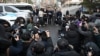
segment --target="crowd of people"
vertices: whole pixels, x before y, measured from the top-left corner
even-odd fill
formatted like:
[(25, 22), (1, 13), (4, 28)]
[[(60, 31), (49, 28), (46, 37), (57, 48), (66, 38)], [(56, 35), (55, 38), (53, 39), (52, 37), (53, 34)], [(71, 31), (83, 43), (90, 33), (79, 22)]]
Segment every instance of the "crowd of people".
[[(93, 21), (94, 19), (87, 17), (84, 14), (81, 18), (80, 16), (80, 12), (79, 9), (76, 13), (76, 15), (70, 15), (68, 10), (67, 12), (66, 10), (66, 16), (65, 14), (62, 18), (62, 12), (59, 10), (53, 10), (49, 8), (50, 9), (37, 9), (33, 11), (33, 17), (29, 19), (28, 20), (27, 24), (23, 24), (23, 20), (19, 20), (24, 18), (21, 17), (17, 18), (14, 24), (10, 27), (5, 28), (3, 24), (2, 26), (0, 23), (0, 56), (100, 56), (100, 25), (99, 25), (100, 17), (96, 18), (95, 17), (95, 21)], [(60, 26), (62, 28), (58, 30), (58, 35), (59, 35), (57, 43), (57, 45), (53, 45), (53, 43), (50, 34), (49, 30), (44, 30), (46, 31), (40, 30), (40, 27), (44, 26), (45, 28), (45, 25), (49, 25), (50, 24), (56, 24)], [(97, 21), (98, 19), (99, 21)]]

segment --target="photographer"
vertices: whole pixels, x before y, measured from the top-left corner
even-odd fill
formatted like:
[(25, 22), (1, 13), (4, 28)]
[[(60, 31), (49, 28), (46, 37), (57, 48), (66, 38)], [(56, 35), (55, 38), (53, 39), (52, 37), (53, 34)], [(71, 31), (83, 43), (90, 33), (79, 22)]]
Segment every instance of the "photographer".
[(21, 52), (23, 48), (22, 43), (20, 40), (19, 35), (17, 35), (11, 38), (12, 44), (7, 50), (7, 56), (16, 56), (20, 55)]
[(77, 52), (72, 49), (73, 47), (74, 46), (70, 45), (66, 39), (62, 38), (63, 39), (59, 39), (57, 42), (57, 46), (58, 46), (56, 49), (55, 54), (54, 52), (53, 56), (80, 56)]
[(83, 52), (84, 50), (84, 55), (87, 56), (100, 56), (99, 52), (100, 54), (100, 48), (93, 42), (89, 42), (85, 44), (84, 47)]
[(15, 29), (22, 26), (25, 26), (25, 22), (24, 18), (20, 17), (18, 17), (15, 21), (13, 25), (12, 24), (12, 29)]
[(8, 40), (9, 37), (6, 32), (4, 27), (2, 27), (4, 26), (0, 24), (0, 56), (6, 56), (6, 52), (7, 48), (11, 45), (11, 41)]
[[(82, 21), (79, 26), (79, 33), (83, 35), (84, 38), (83, 43), (83, 48), (85, 46), (90, 49), (87, 50), (87, 53), (84, 54), (88, 56), (88, 54), (89, 56), (91, 52), (91, 56), (100, 56), (99, 54), (100, 50), (99, 47), (94, 43), (97, 42), (97, 38), (99, 38), (95, 36), (98, 36), (99, 33), (96, 27), (91, 25), (89, 25), (85, 22), (84, 21), (82, 25)], [(90, 52), (91, 48), (90, 48), (91, 46), (93, 50), (91, 51)], [(84, 50), (85, 53), (86, 51), (85, 52), (86, 48), (82, 49)], [(84, 29), (83, 31), (82, 27), (83, 25)]]
[(91, 28), (89, 28), (89, 26), (87, 22), (85, 21), (86, 22), (81, 22), (79, 25), (78, 32), (79, 30), (79, 32), (83, 37), (83, 42), (81, 43), (85, 44), (92, 41), (94, 42), (95, 40), (93, 38), (93, 29)]
[[(33, 38), (33, 40), (28, 49), (28, 47), (27, 56), (35, 56), (35, 55), (39, 55), (39, 56), (51, 56), (52, 55), (53, 47), (52, 46), (54, 46), (52, 45), (52, 41), (50, 40), (50, 33), (48, 31), (45, 31), (47, 36), (47, 39), (41, 37), (38, 32), (33, 34), (32, 38)], [(44, 33), (41, 33), (41, 35)], [(37, 48), (34, 47), (37, 46)], [(39, 51), (39, 53), (37, 53)], [(37, 45), (34, 45), (37, 44)], [(51, 44), (51, 45), (50, 45)], [(43, 47), (43, 48), (42, 47)], [(42, 49), (41, 48), (42, 48)]]

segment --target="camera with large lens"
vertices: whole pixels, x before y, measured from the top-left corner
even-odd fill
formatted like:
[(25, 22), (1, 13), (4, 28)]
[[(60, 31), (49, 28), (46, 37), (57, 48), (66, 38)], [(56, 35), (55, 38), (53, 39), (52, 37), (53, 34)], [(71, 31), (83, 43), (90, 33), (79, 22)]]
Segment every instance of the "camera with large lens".
[(13, 36), (16, 38), (19, 34), (20, 33), (15, 33)]
[(14, 30), (13, 37), (15, 37), (15, 38), (19, 35), (19, 31), (20, 27), (18, 27)]
[(45, 30), (39, 30), (38, 32), (40, 36), (45, 33)]

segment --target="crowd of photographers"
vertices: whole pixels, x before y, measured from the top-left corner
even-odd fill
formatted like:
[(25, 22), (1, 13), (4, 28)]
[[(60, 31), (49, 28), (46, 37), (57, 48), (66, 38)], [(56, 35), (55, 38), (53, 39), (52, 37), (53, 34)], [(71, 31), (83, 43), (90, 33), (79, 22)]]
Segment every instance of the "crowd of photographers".
[[(37, 9), (33, 11), (33, 15), (34, 17), (29, 19), (27, 23), (28, 24), (23, 24), (23, 20), (19, 20), (24, 18), (21, 17), (17, 18), (15, 22), (11, 27), (7, 28), (0, 24), (0, 56), (100, 56), (100, 28), (99, 28), (100, 26), (98, 21), (95, 21), (98, 20), (100, 20), (100, 18), (96, 18), (95, 20), (94, 22), (92, 22), (94, 19), (89, 18), (84, 15), (80, 18), (80, 11), (78, 11), (77, 10), (76, 15), (69, 15), (69, 11), (66, 11), (66, 15), (62, 18), (62, 12), (60, 10), (56, 11), (55, 9), (55, 11), (51, 9), (41, 9), (39, 10)], [(50, 34), (49, 30), (44, 30), (46, 31), (40, 30), (41, 25), (42, 26), (46, 26), (45, 25), (53, 24), (51, 23), (59, 25), (62, 28), (58, 30), (58, 35), (59, 35), (57, 43), (57, 45), (53, 45), (53, 43)], [(95, 23), (96, 22), (96, 25)]]

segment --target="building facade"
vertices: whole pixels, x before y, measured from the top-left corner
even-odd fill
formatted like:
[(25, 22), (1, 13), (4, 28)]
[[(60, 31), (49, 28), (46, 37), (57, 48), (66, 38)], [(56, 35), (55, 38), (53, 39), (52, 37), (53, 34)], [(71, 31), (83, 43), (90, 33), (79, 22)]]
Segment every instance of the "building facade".
[(32, 0), (33, 4), (37, 6), (44, 7), (50, 5), (54, 6), (56, 4), (57, 0)]
[(67, 1), (63, 4), (79, 4), (84, 1), (82, 0), (65, 0)]

